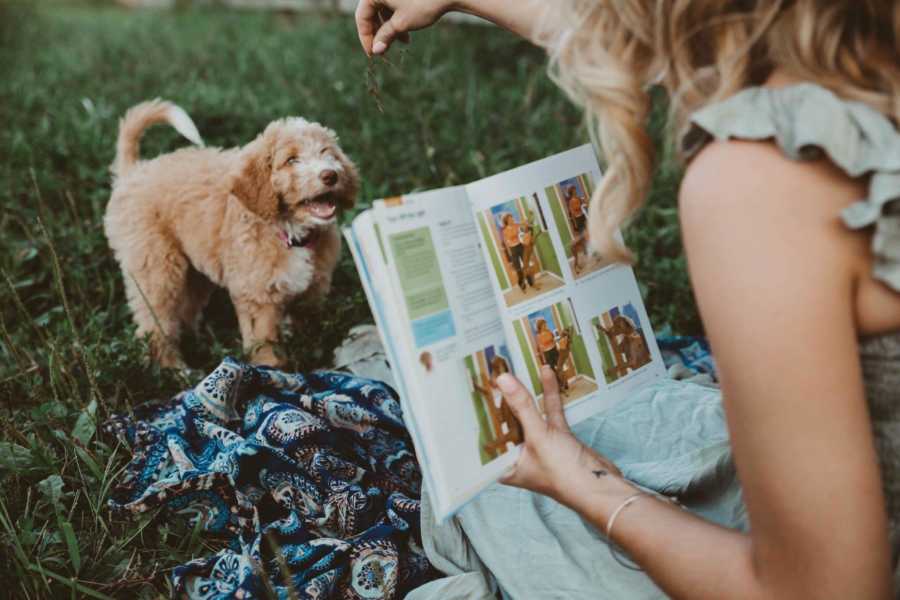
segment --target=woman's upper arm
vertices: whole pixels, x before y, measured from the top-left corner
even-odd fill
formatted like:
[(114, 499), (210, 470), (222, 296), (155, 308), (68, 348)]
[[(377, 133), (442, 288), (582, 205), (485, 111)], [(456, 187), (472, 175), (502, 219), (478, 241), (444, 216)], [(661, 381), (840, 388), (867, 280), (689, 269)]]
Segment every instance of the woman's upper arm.
[(721, 372), (722, 389), (735, 460), (751, 522), (754, 565), (760, 579), (776, 591), (797, 585), (794, 594), (813, 588), (858, 599), (890, 596), (890, 555), (880, 477), (858, 358), (853, 306), (854, 268), (853, 258), (857, 242), (838, 222), (839, 210), (853, 198), (855, 186), (824, 163), (797, 163), (783, 157), (772, 144), (748, 142), (715, 143), (699, 155), (686, 174), (680, 200), (685, 246), (698, 305)]

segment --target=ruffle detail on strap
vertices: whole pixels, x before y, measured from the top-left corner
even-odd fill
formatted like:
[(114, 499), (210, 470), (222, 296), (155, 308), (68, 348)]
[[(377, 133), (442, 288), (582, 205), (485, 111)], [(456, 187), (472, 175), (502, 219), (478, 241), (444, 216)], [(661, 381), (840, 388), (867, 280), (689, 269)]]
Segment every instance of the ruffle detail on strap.
[(841, 214), (843, 222), (852, 230), (874, 227), (871, 245), (875, 259), (873, 276), (900, 293), (900, 133), (886, 116), (863, 103), (844, 100), (819, 85), (805, 83), (781, 88), (749, 88), (722, 102), (705, 107), (691, 117), (693, 127), (682, 140), (686, 156), (694, 155), (711, 139), (774, 139), (789, 157), (796, 160), (811, 160), (826, 156), (852, 178), (870, 176), (868, 196), (845, 208)]

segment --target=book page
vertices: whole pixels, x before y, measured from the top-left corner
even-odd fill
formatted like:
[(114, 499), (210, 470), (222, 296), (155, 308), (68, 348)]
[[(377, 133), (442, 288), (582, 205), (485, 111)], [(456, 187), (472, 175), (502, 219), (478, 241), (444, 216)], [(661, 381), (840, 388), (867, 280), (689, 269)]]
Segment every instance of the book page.
[[(521, 432), (492, 383), (501, 372), (512, 370), (512, 359), (489, 278), (488, 266), (478, 249), (479, 237), (464, 187), (460, 187), (408, 195), (375, 203), (373, 211), (385, 259), (386, 284), (396, 292), (390, 329), (400, 362), (396, 363), (406, 387), (404, 407), (410, 410), (421, 439), (420, 462), (428, 473), (439, 518), (445, 518), (484, 487), (497, 479), (515, 459)], [(490, 405), (483, 402), (484, 393), (491, 396)]]
[(587, 226), (589, 200), (602, 175), (591, 145), (586, 145), (466, 186), (477, 225), (482, 254), (489, 267), (489, 277), (500, 312), (514, 371), (534, 395), (539, 408), (543, 408), (543, 389), (538, 372), (545, 363), (554, 369), (570, 425), (609, 407), (628, 396), (637, 387), (665, 375), (664, 365), (631, 267), (611, 263), (591, 251)]
[(393, 289), (390, 285), (386, 260), (379, 229), (374, 221), (373, 211), (366, 210), (354, 220), (351, 227), (344, 228), (344, 234), (359, 274), (361, 282), (376, 323), (387, 358), (393, 372), (397, 390), (405, 416), (404, 420), (413, 442), (418, 456), (423, 464), (423, 482), (431, 491), (437, 487), (431, 470), (424, 468), (427, 454), (425, 439), (415, 419), (410, 417), (411, 412), (406, 401), (410, 396), (410, 391), (404, 376), (404, 349), (397, 343), (399, 337), (394, 331), (405, 322)]

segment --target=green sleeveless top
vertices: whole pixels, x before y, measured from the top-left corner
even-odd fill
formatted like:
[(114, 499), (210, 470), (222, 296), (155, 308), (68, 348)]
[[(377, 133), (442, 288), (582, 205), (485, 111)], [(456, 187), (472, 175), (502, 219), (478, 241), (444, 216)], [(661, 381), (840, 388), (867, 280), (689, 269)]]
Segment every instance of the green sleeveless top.
[[(749, 88), (722, 102), (703, 108), (691, 117), (692, 128), (683, 140), (683, 149), (688, 156), (695, 154), (711, 139), (773, 139), (786, 155), (795, 160), (809, 160), (825, 157), (852, 177), (869, 176), (868, 196), (843, 209), (841, 217), (846, 227), (871, 231), (871, 245), (874, 257), (873, 276), (900, 294), (900, 133), (887, 117), (865, 104), (841, 99), (826, 89), (811, 83), (779, 88)], [(876, 445), (880, 460), (889, 519), (893, 554), (895, 595), (900, 598), (900, 407), (900, 335), (900, 331), (859, 339), (859, 352)]]

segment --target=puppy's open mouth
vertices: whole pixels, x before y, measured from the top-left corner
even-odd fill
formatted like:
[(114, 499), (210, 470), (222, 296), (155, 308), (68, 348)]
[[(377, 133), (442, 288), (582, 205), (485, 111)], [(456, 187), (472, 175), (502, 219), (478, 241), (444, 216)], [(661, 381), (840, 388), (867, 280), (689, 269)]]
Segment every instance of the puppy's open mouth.
[(287, 248), (304, 247), (310, 247), (315, 245), (319, 237), (319, 229), (313, 229), (302, 235), (297, 235), (292, 233), (286, 229), (279, 229), (278, 234), (279, 239), (284, 243)]
[(332, 218), (335, 214), (337, 210), (335, 199), (331, 193), (325, 193), (302, 201), (301, 205), (315, 217), (325, 220)]
[(291, 220), (287, 220), (278, 231), (278, 237), (287, 248), (304, 248), (314, 246), (320, 237), (320, 228), (333, 218), (337, 211), (337, 205), (335, 197), (332, 193), (328, 192), (304, 200), (300, 203), (307, 215), (324, 222), (315, 223), (312, 227), (297, 224)]

